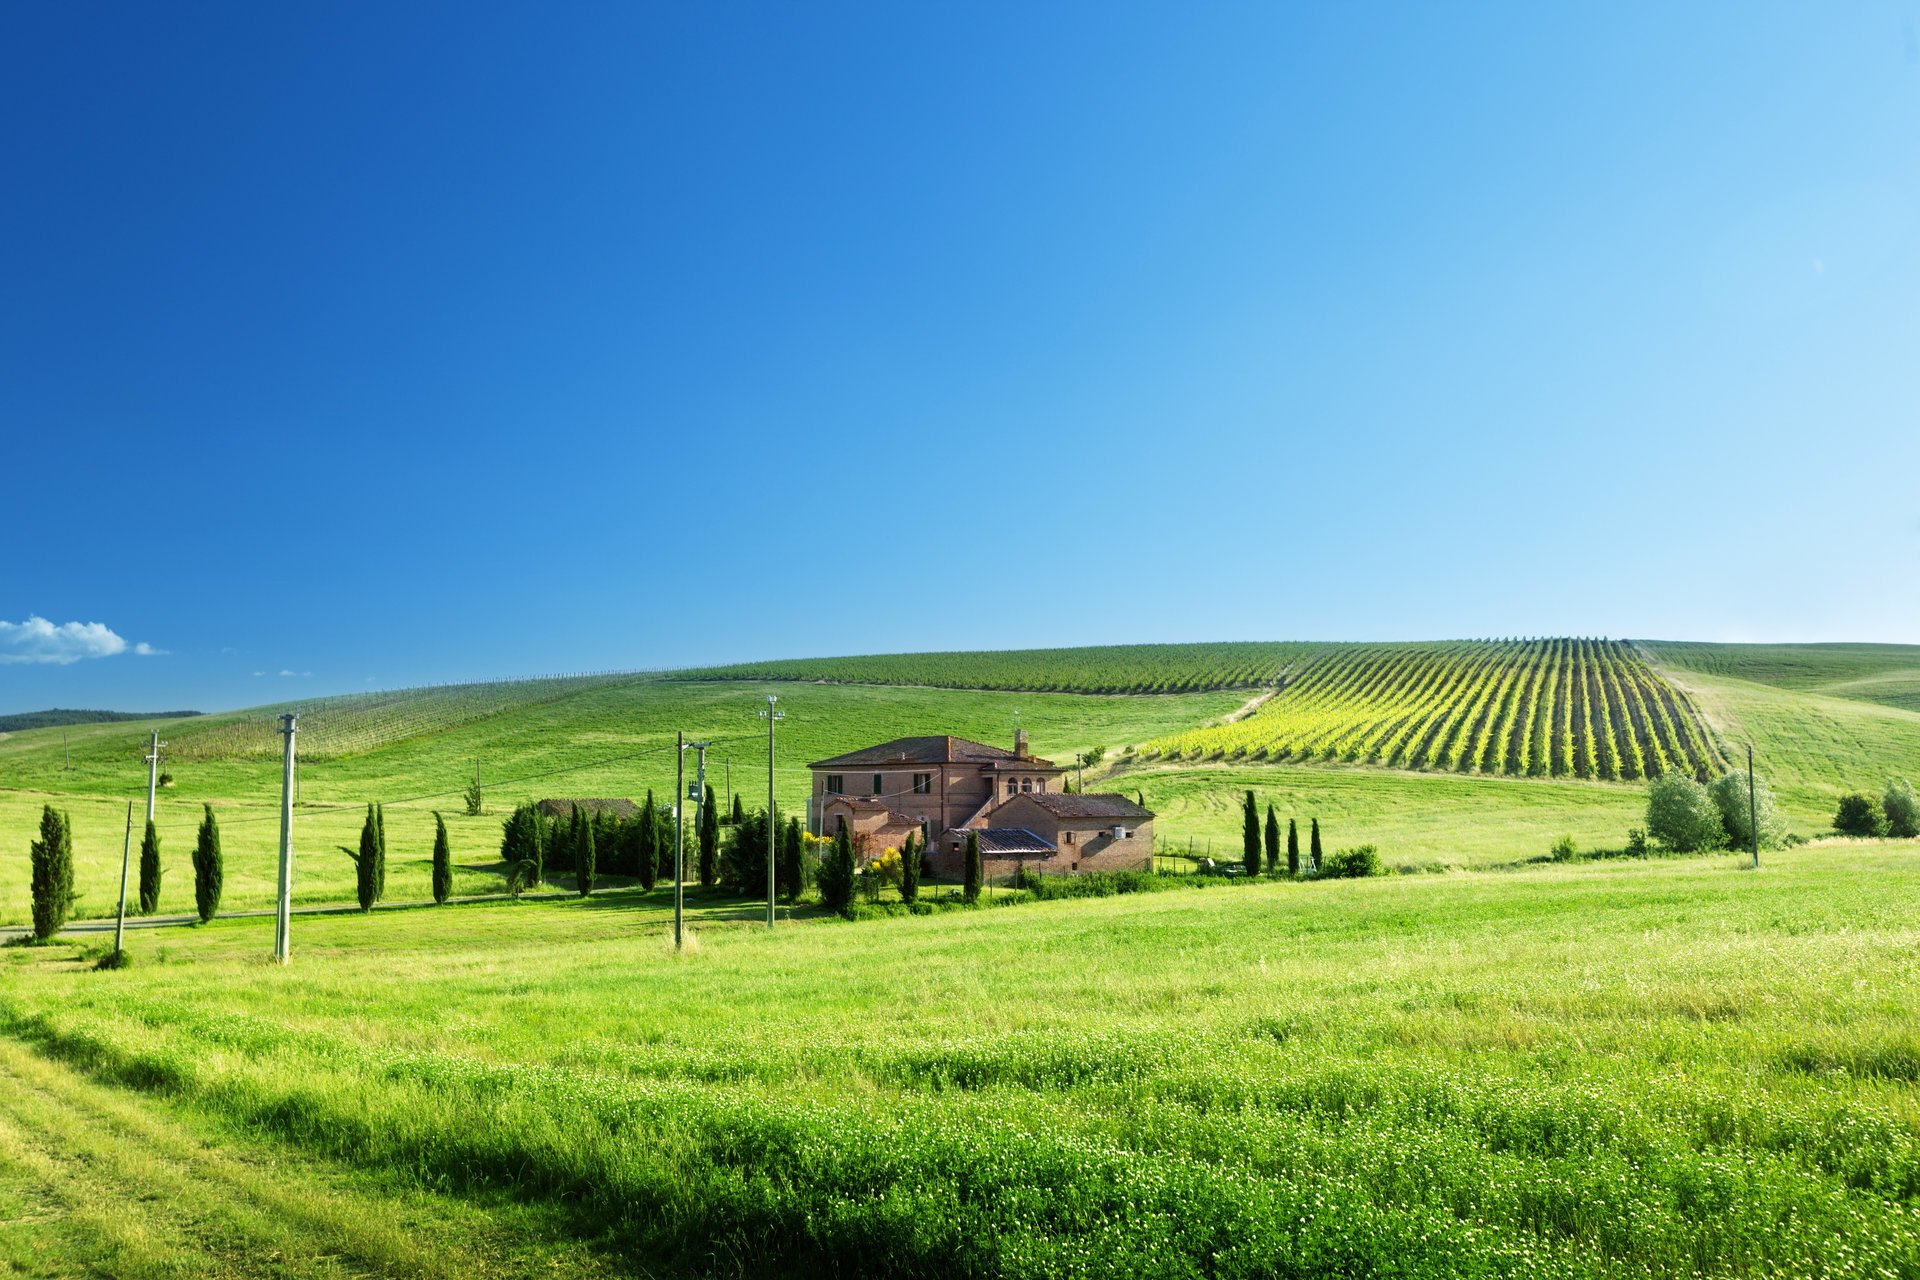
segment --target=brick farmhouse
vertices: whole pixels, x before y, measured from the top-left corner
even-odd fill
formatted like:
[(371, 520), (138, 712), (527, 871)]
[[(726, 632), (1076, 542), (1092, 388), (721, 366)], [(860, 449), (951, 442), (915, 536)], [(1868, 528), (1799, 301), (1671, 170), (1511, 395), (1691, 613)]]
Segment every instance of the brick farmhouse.
[(986, 876), (1006, 879), (1022, 868), (1049, 874), (1141, 869), (1151, 865), (1153, 813), (1118, 794), (1071, 794), (1064, 789), (1065, 768), (1030, 753), (1026, 731), (1019, 730), (1012, 750), (949, 735), (902, 738), (813, 763), (808, 825), (816, 834), (831, 835), (843, 828), (871, 852), (900, 847), (910, 834), (924, 834), (929, 840), (928, 860), (936, 877), (957, 878), (963, 874), (966, 838), (977, 834)]

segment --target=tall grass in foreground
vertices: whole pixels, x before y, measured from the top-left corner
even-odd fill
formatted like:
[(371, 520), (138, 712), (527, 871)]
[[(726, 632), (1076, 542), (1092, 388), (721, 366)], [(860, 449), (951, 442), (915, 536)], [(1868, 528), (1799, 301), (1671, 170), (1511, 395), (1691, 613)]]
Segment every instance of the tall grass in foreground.
[(1910, 855), (1788, 852), (1754, 875), (1724, 860), (1569, 866), (1496, 877), (1258, 885), (763, 932), (707, 927), (701, 955), (676, 962), (655, 945), (660, 915), (593, 902), (490, 908), (312, 922), (291, 973), (256, 963), (262, 931), (218, 923), (131, 973), (83, 976), (23, 950), (0, 989), (0, 1028), (103, 1079), (229, 1115), (294, 1149), (324, 1152), (444, 1189), (500, 1189), (576, 1211), (581, 1227), (656, 1271), (794, 1270), (951, 1275), (1913, 1275), (1920, 1263), (1920, 975), (1912, 964), (1920, 867)]

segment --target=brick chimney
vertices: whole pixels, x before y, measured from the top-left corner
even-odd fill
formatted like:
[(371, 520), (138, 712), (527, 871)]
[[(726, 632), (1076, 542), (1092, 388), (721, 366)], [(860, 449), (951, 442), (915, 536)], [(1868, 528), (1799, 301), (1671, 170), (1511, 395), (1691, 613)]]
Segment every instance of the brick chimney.
[(1027, 730), (1022, 728), (1015, 731), (1014, 753), (1017, 758), (1024, 759), (1029, 756), (1029, 743)]

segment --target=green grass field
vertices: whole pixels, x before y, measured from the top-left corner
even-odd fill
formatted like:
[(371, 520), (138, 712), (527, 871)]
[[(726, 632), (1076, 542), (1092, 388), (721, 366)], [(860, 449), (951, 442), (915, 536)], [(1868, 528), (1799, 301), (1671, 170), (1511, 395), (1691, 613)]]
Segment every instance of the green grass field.
[(535, 1273), (1181, 1276), (1914, 1276), (1920, 1267), (1920, 851), (1891, 847), (1785, 851), (1756, 875), (1727, 857), (1535, 867), (1494, 875), (1261, 884), (764, 930), (700, 922), (697, 952), (677, 959), (663, 945), (663, 894), (299, 920), (291, 969), (267, 965), (268, 922), (242, 920), (136, 938), (133, 970), (88, 973), (72, 947), (8, 949), (1, 960), (0, 1254), (34, 1275)]
[(1783, 689), (1874, 702), (1920, 713), (1920, 646), (1883, 644), (1746, 645), (1663, 642), (1640, 642), (1657, 661), (1671, 668), (1778, 687)]

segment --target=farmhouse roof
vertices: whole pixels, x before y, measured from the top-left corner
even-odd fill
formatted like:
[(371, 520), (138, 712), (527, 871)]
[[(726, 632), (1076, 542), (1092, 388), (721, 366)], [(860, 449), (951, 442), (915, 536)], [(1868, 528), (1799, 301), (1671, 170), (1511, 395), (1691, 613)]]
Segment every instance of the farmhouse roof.
[(934, 764), (973, 763), (985, 765), (1018, 760), (1024, 765), (1039, 769), (1049, 768), (1053, 762), (1032, 756), (1020, 757), (1011, 750), (950, 735), (926, 735), (900, 738), (812, 763), (809, 767), (815, 769), (846, 767), (851, 768), (908, 764)]
[(845, 794), (834, 794), (823, 797), (822, 808), (837, 805), (843, 805), (849, 809), (869, 811), (890, 811), (886, 804), (876, 799)]
[(1056, 817), (1063, 818), (1124, 819), (1141, 820), (1153, 818), (1154, 814), (1123, 795), (1108, 793), (1079, 794), (1034, 792), (1011, 798), (1005, 803), (1012, 803), (1016, 800), (1030, 801)]
[(988, 828), (977, 831), (981, 853), (985, 856), (1005, 857), (1010, 856), (1047, 857), (1057, 853), (1056, 846), (1029, 830), (1022, 828)]
[(635, 802), (621, 798), (547, 798), (536, 803), (536, 809), (547, 816), (561, 818), (570, 818), (576, 806), (591, 815), (609, 815), (623, 821), (631, 819), (640, 813), (641, 809)]

